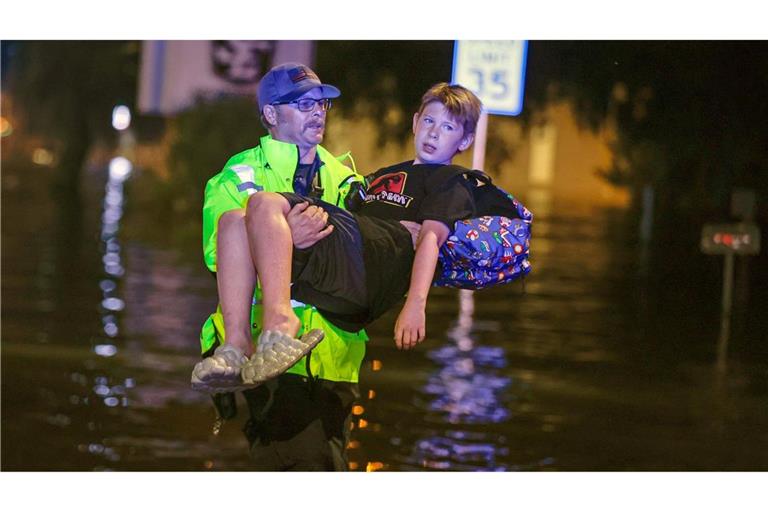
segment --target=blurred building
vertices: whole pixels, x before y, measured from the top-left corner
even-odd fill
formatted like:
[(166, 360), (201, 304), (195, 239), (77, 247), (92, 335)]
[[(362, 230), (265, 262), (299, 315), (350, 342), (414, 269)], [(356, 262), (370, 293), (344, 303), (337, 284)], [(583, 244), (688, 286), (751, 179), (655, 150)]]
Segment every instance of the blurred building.
[(258, 82), (265, 72), (275, 65), (293, 61), (305, 63), (311, 66), (314, 61), (314, 41), (244, 41), (228, 40), (202, 41), (144, 41), (141, 60), (138, 105), (140, 113), (169, 115), (177, 113), (192, 104), (196, 96), (214, 96), (222, 94), (236, 94), (255, 95)]

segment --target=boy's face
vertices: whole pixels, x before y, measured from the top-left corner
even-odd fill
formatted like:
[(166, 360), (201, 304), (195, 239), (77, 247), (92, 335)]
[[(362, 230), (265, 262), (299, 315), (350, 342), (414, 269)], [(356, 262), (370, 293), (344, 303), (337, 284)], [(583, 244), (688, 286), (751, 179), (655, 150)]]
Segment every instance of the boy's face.
[(455, 120), (443, 104), (438, 101), (434, 101), (427, 104), (423, 111), (414, 115), (413, 126), (415, 149), (416, 153), (415, 164), (449, 164), (456, 153), (465, 150), (471, 145), (474, 135), (464, 133), (463, 125)]

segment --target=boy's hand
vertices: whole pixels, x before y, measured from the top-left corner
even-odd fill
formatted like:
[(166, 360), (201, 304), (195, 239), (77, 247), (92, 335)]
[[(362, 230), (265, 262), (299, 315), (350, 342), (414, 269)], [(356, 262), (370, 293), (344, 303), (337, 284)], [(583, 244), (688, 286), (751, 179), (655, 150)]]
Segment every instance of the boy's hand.
[(287, 222), (291, 230), (294, 246), (298, 249), (304, 249), (310, 247), (330, 234), (333, 230), (333, 225), (327, 225), (328, 215), (322, 208), (315, 206), (310, 206), (308, 202), (303, 202), (295, 205), (289, 212), (286, 217)]
[(415, 305), (407, 300), (398, 317), (395, 325), (394, 338), (398, 349), (403, 349), (407, 350), (413, 348), (425, 339), (425, 309), (423, 306)]

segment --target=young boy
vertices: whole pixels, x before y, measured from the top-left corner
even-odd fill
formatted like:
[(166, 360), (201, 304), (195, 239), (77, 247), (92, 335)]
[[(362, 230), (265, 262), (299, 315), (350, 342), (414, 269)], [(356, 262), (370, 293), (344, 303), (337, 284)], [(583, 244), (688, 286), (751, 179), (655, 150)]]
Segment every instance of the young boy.
[[(321, 201), (289, 193), (258, 192), (249, 199), (246, 212), (246, 229), (252, 232), (251, 257), (261, 284), (264, 317), (263, 326), (265, 341), (274, 336), (267, 331), (277, 331), (289, 345), (300, 329), (300, 323), (289, 304), (291, 299), (313, 304), (326, 319), (348, 331), (358, 330), (380, 316), (405, 296), (406, 300), (395, 324), (394, 339), (398, 349), (410, 349), (425, 338), (425, 305), (437, 265), (439, 250), (457, 221), (482, 215), (474, 201), (471, 185), (459, 167), (450, 165), (455, 155), (471, 146), (482, 106), (478, 98), (463, 86), (440, 83), (427, 90), (412, 121), (416, 159), (379, 170), (367, 178), (367, 190), (352, 213)], [(232, 388), (259, 385), (263, 358), (258, 352), (242, 366), (242, 381), (238, 378), (236, 362), (252, 352), (252, 346), (238, 346), (239, 356), (216, 365), (202, 361), (193, 371), (193, 387), (221, 392), (230, 379)], [(294, 250), (286, 216), (293, 206), (303, 202), (318, 204), (328, 213), (332, 233), (307, 249)], [(309, 333), (316, 343), (322, 334)]]

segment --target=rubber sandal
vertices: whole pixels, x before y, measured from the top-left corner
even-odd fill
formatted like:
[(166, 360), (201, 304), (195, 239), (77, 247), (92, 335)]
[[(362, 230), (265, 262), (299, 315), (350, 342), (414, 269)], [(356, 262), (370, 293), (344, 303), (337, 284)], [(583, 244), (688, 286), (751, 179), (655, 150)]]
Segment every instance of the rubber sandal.
[(283, 373), (293, 366), (323, 340), (325, 334), (319, 329), (315, 329), (306, 333), (298, 339), (276, 331), (265, 331), (260, 335), (256, 351), (242, 366), (241, 377), (244, 384), (254, 387)]
[(191, 378), (191, 385), (194, 390), (215, 394), (248, 389), (243, 386), (240, 374), (243, 365), (248, 359), (241, 350), (232, 345), (225, 344), (218, 347), (212, 356), (206, 358), (196, 364), (193, 370)]

